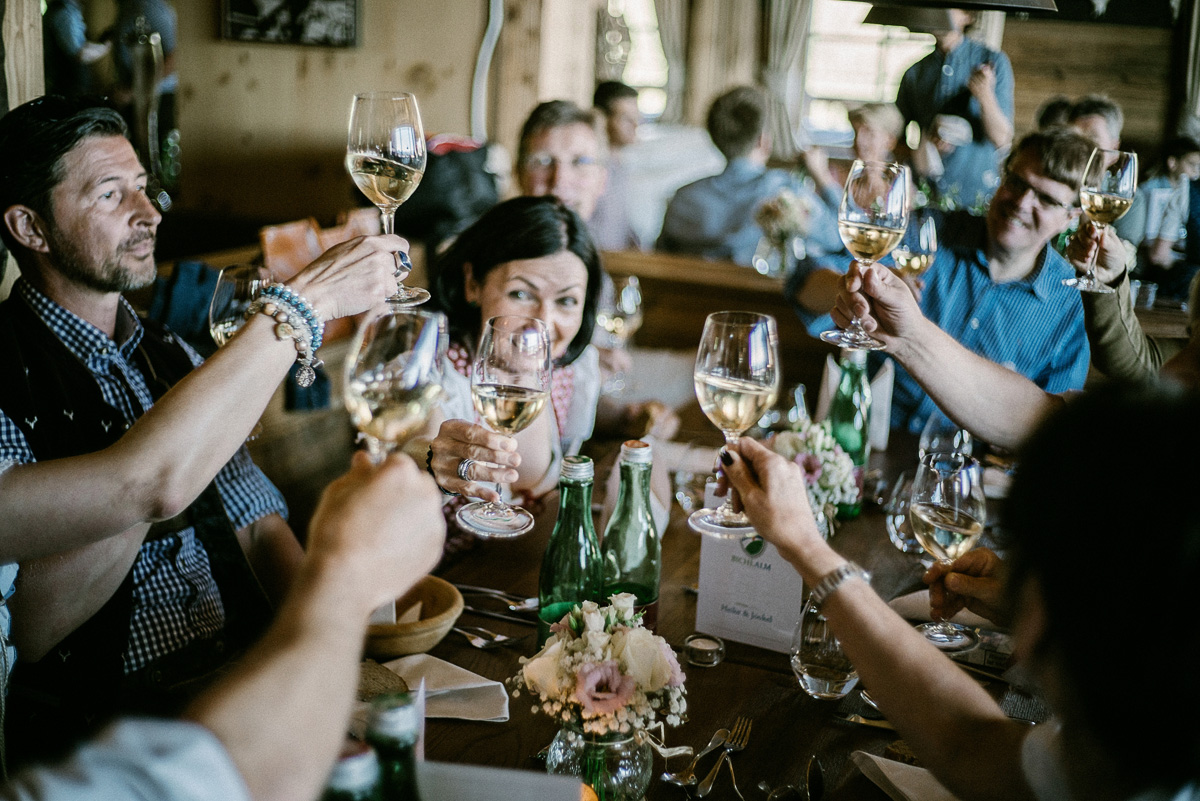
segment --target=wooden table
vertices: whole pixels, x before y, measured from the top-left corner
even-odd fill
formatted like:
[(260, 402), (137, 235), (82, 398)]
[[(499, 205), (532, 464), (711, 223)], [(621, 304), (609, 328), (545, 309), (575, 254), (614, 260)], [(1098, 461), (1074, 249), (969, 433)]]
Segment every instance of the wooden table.
[[(725, 662), (709, 669), (684, 665), (687, 676), (689, 722), (667, 733), (667, 744), (702, 747), (717, 728), (730, 725), (740, 713), (754, 719), (749, 746), (735, 758), (739, 785), (748, 799), (758, 794), (756, 783), (800, 783), (809, 754), (818, 753), (825, 769), (828, 799), (885, 799), (884, 795), (847, 760), (854, 749), (880, 754), (897, 734), (842, 722), (834, 717), (838, 702), (819, 702), (803, 693), (792, 673), (786, 655), (729, 641)], [(427, 722), (426, 757), (437, 760), (540, 770), (544, 767), (532, 757), (552, 739), (557, 727), (542, 714), (533, 714), (527, 693), (510, 701), (510, 720), (504, 724), (438, 720)], [(676, 504), (663, 539), (663, 569), (657, 630), (677, 649), (695, 625), (696, 598), (693, 592), (699, 569), (699, 536), (687, 528), (685, 515)], [(509, 542), (484, 542), (440, 575), (451, 581), (501, 588), (525, 595), (536, 595), (539, 565), (551, 522), (526, 536)], [(881, 511), (869, 508), (859, 519), (843, 524), (831, 542), (837, 550), (872, 571), (875, 588), (888, 598), (917, 588), (923, 568), (916, 557), (900, 553), (888, 542)], [(535, 652), (534, 628), (465, 613), (462, 620), (513, 635), (530, 635), (523, 646), (481, 652), (452, 634), (431, 653), (494, 680), (503, 680), (518, 673), (518, 657)], [(893, 441), (893, 453), (873, 454), (872, 463), (891, 475), (906, 467), (916, 442)], [(681, 790), (657, 780), (664, 766), (658, 757), (648, 799), (683, 799)], [(736, 798), (725, 775), (716, 784), (711, 799)], [(467, 602), (485, 606), (476, 595)]]

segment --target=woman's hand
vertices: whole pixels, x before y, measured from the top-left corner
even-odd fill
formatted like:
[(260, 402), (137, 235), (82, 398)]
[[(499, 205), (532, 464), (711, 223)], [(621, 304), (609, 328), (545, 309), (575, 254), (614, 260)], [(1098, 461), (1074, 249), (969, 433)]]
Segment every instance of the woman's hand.
[(1004, 563), (996, 554), (987, 548), (978, 548), (968, 552), (948, 566), (936, 561), (921, 579), (930, 586), (931, 616), (936, 620), (948, 620), (965, 608), (998, 624), (1006, 625), (1009, 619), (1003, 586)]
[(315, 308), (322, 321), (358, 314), (380, 303), (396, 291), (398, 280), (396, 272), (396, 253), (408, 251), (408, 241), (394, 235), (356, 237), (331, 247), (287, 282), (289, 287), (309, 300)]
[(787, 559), (795, 564), (800, 554), (814, 542), (822, 542), (809, 501), (803, 472), (798, 465), (785, 459), (752, 439), (743, 437), (733, 449), (722, 452), (722, 470), (730, 484), (740, 495), (742, 507), (756, 530), (762, 537), (776, 546)]
[[(511, 483), (517, 481), (518, 473), (515, 468), (521, 464), (521, 457), (517, 452), (517, 440), (491, 431), (483, 427), (463, 420), (451, 419), (442, 423), (436, 436), (430, 444), (432, 451), (430, 466), (439, 485), (447, 491), (498, 502), (500, 497), (493, 486), (497, 483)], [(467, 472), (468, 480), (464, 481), (458, 474), (459, 467), (465, 459), (475, 460)]]

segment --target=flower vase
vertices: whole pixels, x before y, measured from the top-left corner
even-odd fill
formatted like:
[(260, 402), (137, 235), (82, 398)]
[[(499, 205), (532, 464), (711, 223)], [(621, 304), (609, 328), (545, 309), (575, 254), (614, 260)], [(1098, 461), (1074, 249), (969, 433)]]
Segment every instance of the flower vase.
[(577, 776), (594, 790), (599, 801), (640, 801), (644, 796), (652, 779), (653, 755), (649, 741), (630, 734), (611, 734), (597, 735), (586, 733), (577, 725), (567, 724), (556, 735), (550, 746), (546, 760), (547, 773)]

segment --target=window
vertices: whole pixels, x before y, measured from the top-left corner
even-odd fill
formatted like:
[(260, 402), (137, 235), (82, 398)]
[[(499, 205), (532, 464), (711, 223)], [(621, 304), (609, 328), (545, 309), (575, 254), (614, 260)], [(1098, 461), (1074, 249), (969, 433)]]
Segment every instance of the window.
[(904, 28), (862, 23), (872, 5), (844, 0), (814, 0), (805, 73), (805, 125), (814, 140), (830, 144), (850, 142), (851, 130), (846, 116), (847, 106), (856, 103), (894, 101), (901, 78), (906, 69), (933, 50), (933, 37), (928, 34), (914, 34)]

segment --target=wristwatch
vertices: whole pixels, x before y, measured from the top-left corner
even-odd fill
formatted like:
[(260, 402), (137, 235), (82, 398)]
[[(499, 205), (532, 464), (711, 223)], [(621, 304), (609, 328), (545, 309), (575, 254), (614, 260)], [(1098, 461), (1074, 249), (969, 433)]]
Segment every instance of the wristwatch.
[(810, 592), (810, 602), (820, 607), (826, 599), (846, 581), (852, 578), (860, 578), (869, 585), (871, 577), (867, 571), (852, 561), (846, 561), (819, 580)]

